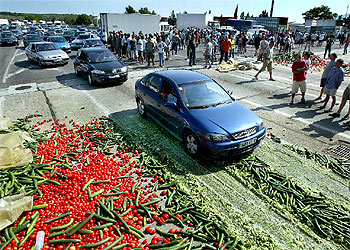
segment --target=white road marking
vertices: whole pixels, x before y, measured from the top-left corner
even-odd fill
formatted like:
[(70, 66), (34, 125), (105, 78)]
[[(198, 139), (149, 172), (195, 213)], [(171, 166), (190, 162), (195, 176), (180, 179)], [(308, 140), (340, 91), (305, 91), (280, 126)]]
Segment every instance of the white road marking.
[(105, 115), (107, 116), (112, 113), (109, 109), (102, 104), (98, 102), (96, 98), (89, 94), (89, 91), (83, 90), (82, 91), (85, 95), (91, 99), (91, 100), (104, 114)]
[(249, 104), (258, 108), (261, 108), (265, 110), (274, 112), (275, 113), (291, 119), (294, 120), (301, 122), (307, 125), (315, 127), (322, 130), (326, 131), (335, 135), (338, 135), (345, 138), (350, 139), (350, 135), (347, 134), (321, 125), (317, 124), (315, 124), (304, 119), (299, 117), (295, 117), (295, 115), (293, 115), (274, 109), (266, 107), (263, 105), (249, 100), (243, 99), (241, 99), (240, 102), (245, 102)]
[(5, 80), (5, 81), (10, 78), (25, 71), (29, 70), (29, 68), (24, 68), (20, 69), (12, 73), (6, 75)]
[(5, 101), (5, 97), (0, 97), (0, 116), (3, 116), (4, 115), (2, 109), (3, 102)]
[(16, 55), (19, 56), (27, 53), (24, 51), (21, 52)]
[(9, 69), (12, 64), (15, 57), (16, 57), (19, 50), (17, 48), (10, 62), (7, 67), (3, 77), (2, 83), (6, 83), (7, 77), (7, 76)]

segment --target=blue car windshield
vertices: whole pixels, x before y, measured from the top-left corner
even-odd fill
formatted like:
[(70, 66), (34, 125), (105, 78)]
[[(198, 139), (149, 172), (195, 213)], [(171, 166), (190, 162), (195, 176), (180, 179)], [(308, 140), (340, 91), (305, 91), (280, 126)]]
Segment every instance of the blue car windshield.
[(104, 46), (102, 42), (99, 40), (86, 40), (86, 45), (89, 47), (93, 47)]
[(218, 106), (221, 105), (231, 103), (233, 102), (232, 98), (228, 94), (228, 93), (215, 82), (212, 80), (207, 80), (205, 81), (192, 82), (181, 84), (179, 86), (179, 91), (185, 106), (190, 109), (200, 109)]
[(92, 63), (106, 62), (111, 61), (117, 60), (116, 56), (111, 52), (108, 50), (101, 50), (99, 51), (94, 51), (88, 52), (87, 57), (88, 57), (88, 61)]

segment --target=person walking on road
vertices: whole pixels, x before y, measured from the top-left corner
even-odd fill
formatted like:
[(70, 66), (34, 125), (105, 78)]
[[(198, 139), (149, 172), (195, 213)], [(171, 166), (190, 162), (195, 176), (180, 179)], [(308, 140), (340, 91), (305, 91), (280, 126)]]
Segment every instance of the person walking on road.
[(349, 109), (347, 113), (343, 118), (344, 119), (348, 119), (350, 115), (350, 82), (345, 90), (343, 94), (341, 103), (337, 112), (335, 113), (330, 114), (330, 116), (335, 117), (340, 117), (340, 114), (345, 105), (348, 100), (349, 102)]
[(322, 74), (322, 75), (320, 83), (321, 90), (319, 95), (320, 96), (315, 99), (316, 101), (321, 99), (324, 92), (324, 88), (327, 82), (328, 76), (333, 67), (337, 66), (335, 61), (337, 57), (338, 56), (334, 53), (333, 52), (330, 56), (330, 63), (329, 61)]
[[(206, 45), (204, 54), (205, 60), (205, 67), (203, 68), (207, 68), (207, 66), (209, 70), (211, 68), (211, 64), (210, 60), (212, 55), (213, 45), (211, 41), (210, 42), (210, 38), (206, 38)], [(209, 68), (208, 66), (209, 63)]]
[(258, 80), (258, 76), (259, 74), (267, 69), (270, 75), (270, 79), (271, 81), (275, 81), (272, 77), (272, 63), (273, 53), (274, 43), (272, 39), (270, 42), (270, 45), (264, 50), (263, 57), (263, 64), (262, 68), (258, 71), (254, 78), (256, 80)]
[(344, 50), (343, 55), (347, 54), (347, 50), (350, 42), (350, 33), (348, 33), (347, 36), (346, 41), (345, 39)]
[(228, 36), (226, 36), (224, 40), (221, 43), (221, 48), (220, 52), (221, 52), (220, 60), (219, 64), (221, 64), (224, 57), (225, 57), (225, 62), (227, 62), (228, 58), (228, 54), (231, 47), (231, 43), (228, 39)]
[(188, 44), (189, 50), (189, 66), (195, 65), (196, 51), (195, 52), (196, 46), (195, 41), (195, 37), (192, 35), (189, 39), (189, 46)]
[(157, 45), (158, 52), (159, 58), (159, 65), (160, 67), (164, 67), (165, 60), (164, 56), (164, 52), (166, 47), (166, 44), (162, 41), (160, 37), (158, 37), (157, 42), (158, 42)]
[(150, 66), (150, 62), (152, 59), (152, 64), (154, 68), (154, 54), (155, 46), (154, 42), (153, 42), (151, 37), (149, 35), (148, 40), (146, 43), (145, 49), (147, 61), (148, 62), (148, 66)]
[(296, 59), (296, 60), (292, 65), (293, 79), (292, 92), (290, 105), (294, 103), (294, 98), (299, 89), (300, 88), (302, 96), (301, 101), (304, 105), (307, 102), (305, 102), (306, 82), (306, 71), (308, 68), (306, 62), (302, 59), (300, 54), (297, 54)]
[(326, 42), (326, 45), (324, 54), (324, 58), (326, 58), (327, 50), (328, 52), (328, 57), (330, 57), (331, 52), (331, 48), (334, 43), (332, 36), (331, 38), (330, 36)]
[(324, 100), (324, 105), (321, 106), (320, 109), (325, 109), (329, 100), (330, 96), (332, 97), (332, 102), (331, 107), (325, 112), (331, 112), (336, 102), (336, 92), (339, 87), (344, 80), (345, 75), (344, 71), (341, 67), (344, 62), (341, 58), (336, 61), (336, 67), (335, 67), (330, 71), (327, 82), (324, 92), (326, 95), (325, 102)]

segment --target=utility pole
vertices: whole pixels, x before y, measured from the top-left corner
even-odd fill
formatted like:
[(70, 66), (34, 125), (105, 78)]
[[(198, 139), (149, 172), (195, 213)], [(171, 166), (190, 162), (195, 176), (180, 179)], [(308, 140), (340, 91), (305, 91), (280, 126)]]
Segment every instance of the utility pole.
[(270, 17), (272, 17), (273, 13), (274, 4), (274, 0), (272, 0), (270, 13)]

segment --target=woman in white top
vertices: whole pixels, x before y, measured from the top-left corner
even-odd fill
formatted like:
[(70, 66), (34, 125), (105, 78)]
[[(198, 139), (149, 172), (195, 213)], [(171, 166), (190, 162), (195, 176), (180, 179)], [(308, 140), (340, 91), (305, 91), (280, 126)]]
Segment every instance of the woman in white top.
[(142, 63), (144, 62), (143, 52), (143, 48), (144, 48), (142, 39), (139, 37), (137, 37), (136, 46), (137, 55), (138, 59), (139, 62)]
[(160, 37), (158, 37), (157, 42), (157, 46), (159, 57), (159, 66), (162, 67), (163, 67), (165, 62), (164, 59), (164, 51), (166, 47), (166, 44), (162, 41)]

